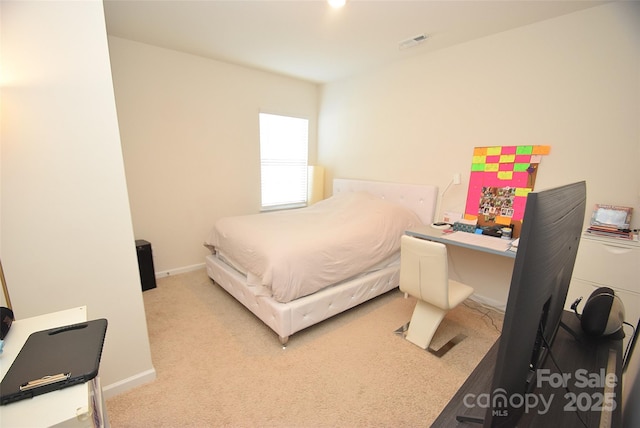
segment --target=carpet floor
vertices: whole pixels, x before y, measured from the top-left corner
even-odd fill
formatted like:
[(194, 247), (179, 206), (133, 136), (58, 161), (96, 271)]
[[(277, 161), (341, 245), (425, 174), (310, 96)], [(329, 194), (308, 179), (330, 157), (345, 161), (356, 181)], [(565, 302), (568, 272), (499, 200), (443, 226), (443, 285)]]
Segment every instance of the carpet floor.
[(503, 315), (468, 300), (448, 314), (437, 331), (433, 343), (435, 349), (460, 333), (468, 336), (440, 359), (405, 340), (393, 332), (409, 321), (416, 301), (396, 289), (346, 312), (293, 335), (285, 349), (280, 345), (277, 335), (221, 288), (210, 280), (204, 269), (158, 279), (157, 288), (143, 292), (153, 362), (157, 375), (157, 380), (106, 400), (106, 408), (112, 428), (143, 427), (424, 427), (430, 425), (498, 337)]

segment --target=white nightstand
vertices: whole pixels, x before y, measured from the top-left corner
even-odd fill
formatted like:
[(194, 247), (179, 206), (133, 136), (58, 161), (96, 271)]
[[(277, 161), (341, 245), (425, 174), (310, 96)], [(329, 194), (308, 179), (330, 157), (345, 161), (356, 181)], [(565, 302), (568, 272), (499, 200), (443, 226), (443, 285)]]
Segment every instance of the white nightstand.
[[(99, 380), (97, 377), (93, 381), (51, 392), (28, 399), (0, 406), (0, 426), (5, 427), (17, 428), (24, 427), (46, 427), (62, 425), (66, 427), (101, 427), (108, 426)], [(83, 322), (87, 320), (87, 307), (79, 307), (67, 310), (25, 319), (19, 319), (15, 321), (5, 339), (4, 350), (0, 357), (0, 378), (3, 378), (24, 344), (31, 333), (56, 327)]]

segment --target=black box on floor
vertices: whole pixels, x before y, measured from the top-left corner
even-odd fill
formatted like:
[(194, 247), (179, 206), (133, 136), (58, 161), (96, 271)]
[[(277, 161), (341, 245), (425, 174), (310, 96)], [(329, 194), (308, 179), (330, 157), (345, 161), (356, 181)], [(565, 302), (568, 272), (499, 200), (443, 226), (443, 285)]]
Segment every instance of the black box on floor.
[(135, 240), (136, 246), (139, 269), (140, 277), (143, 291), (156, 288), (156, 283), (151, 244), (147, 241), (143, 240)]

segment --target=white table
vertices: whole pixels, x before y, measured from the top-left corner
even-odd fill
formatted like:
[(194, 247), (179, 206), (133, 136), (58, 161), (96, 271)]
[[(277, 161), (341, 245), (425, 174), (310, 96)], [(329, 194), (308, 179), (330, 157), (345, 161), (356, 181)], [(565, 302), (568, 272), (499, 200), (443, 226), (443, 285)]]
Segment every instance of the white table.
[[(26, 428), (49, 427), (59, 425), (66, 427), (100, 427), (105, 425), (102, 399), (99, 382), (97, 378), (93, 381), (44, 394), (31, 398), (0, 406), (0, 426), (4, 428)], [(83, 322), (87, 320), (87, 308), (83, 306), (67, 310), (15, 321), (5, 339), (4, 350), (0, 357), (0, 378), (3, 378), (31, 333), (56, 327)]]
[(459, 231), (453, 232), (446, 232), (427, 226), (418, 226), (406, 231), (406, 234), (418, 238), (442, 243), (446, 245), (452, 245), (506, 257), (512, 258), (516, 258), (516, 252), (511, 250), (513, 241), (495, 237)]

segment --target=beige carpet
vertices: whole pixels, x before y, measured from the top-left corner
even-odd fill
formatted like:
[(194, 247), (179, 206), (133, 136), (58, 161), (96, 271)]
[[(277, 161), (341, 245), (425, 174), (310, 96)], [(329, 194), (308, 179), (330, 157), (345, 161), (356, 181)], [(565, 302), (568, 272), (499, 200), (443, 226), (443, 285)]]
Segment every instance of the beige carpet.
[(396, 289), (360, 306), (292, 336), (286, 349), (282, 349), (276, 334), (207, 277), (204, 270), (159, 279), (157, 288), (143, 292), (147, 317), (153, 363), (157, 373), (157, 380), (106, 401), (108, 415), (112, 428), (132, 427), (428, 427), (496, 339), (502, 324), (502, 314), (488, 310), (468, 301), (448, 314), (434, 338), (435, 348), (460, 332), (469, 336), (439, 359), (393, 333), (410, 319), (415, 302)]

